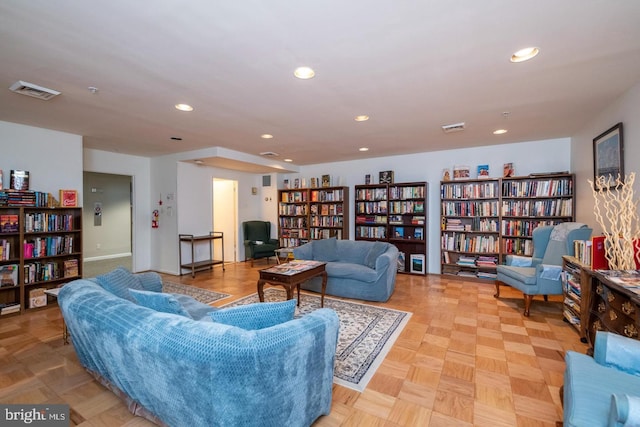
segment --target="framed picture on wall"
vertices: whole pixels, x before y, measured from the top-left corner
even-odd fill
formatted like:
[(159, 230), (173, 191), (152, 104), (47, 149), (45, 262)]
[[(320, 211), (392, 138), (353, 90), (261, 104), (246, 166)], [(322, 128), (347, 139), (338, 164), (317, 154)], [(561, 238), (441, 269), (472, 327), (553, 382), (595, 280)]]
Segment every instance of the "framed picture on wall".
[(593, 139), (594, 163), (594, 187), (597, 189), (614, 187), (618, 177), (624, 181), (623, 144), (623, 124), (620, 122)]

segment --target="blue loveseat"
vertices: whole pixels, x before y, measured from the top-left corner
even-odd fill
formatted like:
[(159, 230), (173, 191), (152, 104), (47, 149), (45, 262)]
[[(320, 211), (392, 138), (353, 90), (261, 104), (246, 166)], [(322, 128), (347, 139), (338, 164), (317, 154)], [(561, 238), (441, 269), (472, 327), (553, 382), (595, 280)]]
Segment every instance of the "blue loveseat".
[[(330, 295), (372, 301), (384, 302), (388, 300), (394, 291), (397, 271), (397, 264), (398, 250), (394, 245), (384, 242), (341, 240), (333, 238), (312, 241), (293, 249), (295, 259), (326, 261), (327, 282), (326, 293)], [(317, 292), (321, 291), (321, 277), (316, 277), (302, 284), (300, 288)]]
[[(339, 324), (337, 316), (332, 309), (320, 309), (295, 320), (265, 319), (261, 314), (264, 304), (252, 304), (248, 311), (240, 307), (206, 310), (201, 303), (191, 301), (183, 314), (166, 312), (185, 308), (172, 296), (160, 295), (158, 306), (158, 311), (138, 304), (135, 295), (147, 305), (146, 299), (155, 300), (153, 293), (159, 287), (147, 276), (145, 285), (130, 291), (127, 298), (114, 295), (111, 291), (123, 292), (122, 284), (109, 290), (105, 289), (105, 281), (78, 279), (64, 286), (59, 293), (59, 303), (80, 363), (103, 384), (124, 399), (131, 412), (145, 417), (160, 425), (173, 426), (310, 426), (319, 416), (330, 413), (332, 394), (333, 370)], [(296, 300), (279, 303), (289, 311), (292, 319)], [(242, 323), (242, 328), (224, 321), (235, 318)], [(201, 321), (193, 318), (193, 314), (202, 316)]]
[(563, 396), (563, 427), (595, 427), (636, 426), (640, 425), (640, 341), (611, 333), (598, 330), (595, 340), (593, 357), (571, 351), (567, 352), (565, 358), (566, 366), (564, 375)]

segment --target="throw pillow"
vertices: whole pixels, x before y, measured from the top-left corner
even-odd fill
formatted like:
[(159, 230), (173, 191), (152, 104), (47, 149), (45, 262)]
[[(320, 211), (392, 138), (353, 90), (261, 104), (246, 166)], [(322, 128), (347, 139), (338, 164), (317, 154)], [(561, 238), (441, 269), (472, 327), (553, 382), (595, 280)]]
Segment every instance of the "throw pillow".
[(238, 327), (247, 330), (256, 330), (270, 327), (293, 319), (297, 301), (294, 299), (281, 302), (275, 302), (257, 303), (227, 308), (223, 308), (209, 313), (212, 320), (216, 322)]
[(129, 271), (123, 267), (118, 267), (110, 272), (96, 277), (98, 284), (111, 293), (119, 297), (130, 301), (135, 302), (129, 293), (129, 289), (143, 290), (143, 289), (138, 279)]
[(180, 315), (185, 317), (192, 318), (189, 314), (182, 306), (174, 296), (170, 294), (139, 290), (129, 289), (130, 294), (136, 302), (140, 305), (154, 310), (160, 312)]
[(317, 240), (313, 241), (313, 259), (319, 261), (328, 262), (337, 261), (337, 238), (331, 238), (329, 239), (325, 239)]
[(387, 245), (385, 242), (381, 242), (375, 241), (366, 255), (364, 260), (364, 264), (368, 267), (374, 269), (376, 265), (376, 261), (387, 249)]

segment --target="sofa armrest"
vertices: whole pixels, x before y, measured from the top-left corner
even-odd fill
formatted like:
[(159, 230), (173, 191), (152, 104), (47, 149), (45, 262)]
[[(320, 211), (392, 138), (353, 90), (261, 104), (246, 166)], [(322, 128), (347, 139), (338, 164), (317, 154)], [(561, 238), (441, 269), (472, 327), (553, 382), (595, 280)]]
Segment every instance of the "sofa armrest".
[(596, 335), (594, 350), (594, 360), (601, 365), (614, 368), (635, 375), (640, 375), (640, 341), (622, 336), (614, 333), (598, 331)]
[(613, 394), (611, 397), (611, 407), (609, 417), (609, 426), (621, 427), (626, 426), (635, 426), (640, 425), (640, 397), (623, 394)]
[(521, 256), (517, 255), (507, 255), (505, 265), (509, 266), (522, 267), (530, 267), (532, 264), (532, 258), (530, 257)]
[(313, 249), (312, 242), (311, 242), (304, 244), (293, 249), (294, 258), (296, 259), (305, 260), (313, 260)]

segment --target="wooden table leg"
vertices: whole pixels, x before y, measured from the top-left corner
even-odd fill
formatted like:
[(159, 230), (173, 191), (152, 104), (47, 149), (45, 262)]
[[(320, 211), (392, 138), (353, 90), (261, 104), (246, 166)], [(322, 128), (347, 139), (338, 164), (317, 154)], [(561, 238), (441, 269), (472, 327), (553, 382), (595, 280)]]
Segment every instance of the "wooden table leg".
[(257, 285), (257, 290), (260, 302), (264, 302), (264, 284), (267, 282), (263, 280), (258, 280)]
[(322, 273), (322, 277), (321, 296), (321, 307), (324, 307), (324, 300), (326, 291), (327, 279), (327, 275), (326, 271)]
[(299, 308), (300, 304), (300, 283), (299, 283), (296, 285), (297, 289), (297, 305)]

